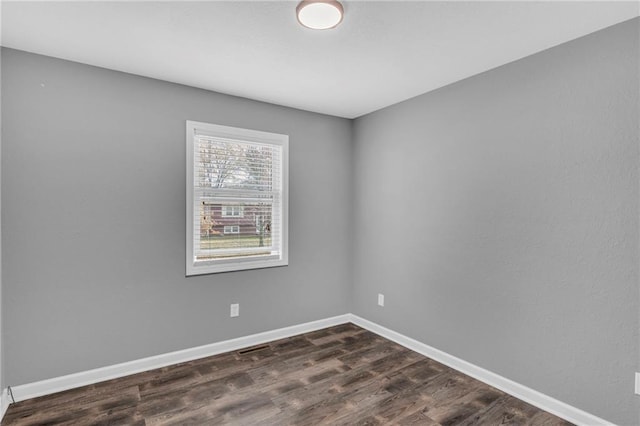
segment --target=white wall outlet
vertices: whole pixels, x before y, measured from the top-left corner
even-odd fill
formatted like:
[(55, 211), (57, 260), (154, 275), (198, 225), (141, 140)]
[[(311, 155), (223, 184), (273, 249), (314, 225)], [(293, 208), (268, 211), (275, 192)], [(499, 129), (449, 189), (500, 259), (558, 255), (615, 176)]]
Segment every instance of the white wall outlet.
[(638, 395), (640, 395), (640, 372), (636, 372), (635, 375), (635, 393)]
[(230, 305), (230, 317), (238, 317), (239, 315), (239, 304), (237, 303)]
[(380, 306), (384, 306), (384, 295), (382, 294), (378, 294), (378, 305)]

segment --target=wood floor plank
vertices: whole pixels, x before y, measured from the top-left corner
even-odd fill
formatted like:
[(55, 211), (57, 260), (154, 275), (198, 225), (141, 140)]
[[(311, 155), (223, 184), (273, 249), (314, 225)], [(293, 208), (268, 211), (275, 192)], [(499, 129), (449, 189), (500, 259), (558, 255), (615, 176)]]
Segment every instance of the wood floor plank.
[(567, 426), (567, 422), (452, 369), (352, 324), (345, 324), (271, 342), (249, 351), (237, 351), (191, 361), (13, 404), (9, 407), (1, 426), (86, 425), (131, 425), (135, 426), (202, 425), (411, 425), (432, 426), (501, 424), (531, 426)]

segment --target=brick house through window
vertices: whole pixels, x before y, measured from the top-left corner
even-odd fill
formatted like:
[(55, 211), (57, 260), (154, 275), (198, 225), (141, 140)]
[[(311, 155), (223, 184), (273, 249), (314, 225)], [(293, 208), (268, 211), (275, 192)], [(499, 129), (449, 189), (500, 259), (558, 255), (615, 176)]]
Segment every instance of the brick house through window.
[(202, 202), (200, 222), (201, 228), (201, 238), (230, 235), (239, 236), (269, 236), (271, 229), (271, 206), (267, 204), (246, 204), (242, 205), (238, 204), (223, 204), (211, 202)]

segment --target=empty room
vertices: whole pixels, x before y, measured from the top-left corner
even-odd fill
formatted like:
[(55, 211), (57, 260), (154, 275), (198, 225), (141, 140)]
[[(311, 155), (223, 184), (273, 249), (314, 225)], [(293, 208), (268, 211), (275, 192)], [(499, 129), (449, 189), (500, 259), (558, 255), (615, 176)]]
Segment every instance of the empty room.
[(386, 1), (343, 0), (251, 1), (0, 1), (0, 392), (0, 420), (4, 425), (640, 425), (640, 1)]

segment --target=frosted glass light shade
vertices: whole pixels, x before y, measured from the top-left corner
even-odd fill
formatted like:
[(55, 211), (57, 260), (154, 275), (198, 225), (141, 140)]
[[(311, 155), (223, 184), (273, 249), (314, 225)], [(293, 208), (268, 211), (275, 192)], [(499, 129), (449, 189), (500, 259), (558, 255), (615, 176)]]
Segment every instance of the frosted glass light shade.
[(313, 29), (328, 29), (336, 27), (343, 19), (344, 10), (340, 2), (333, 0), (304, 0), (297, 6), (296, 10), (297, 18), (301, 25)]

